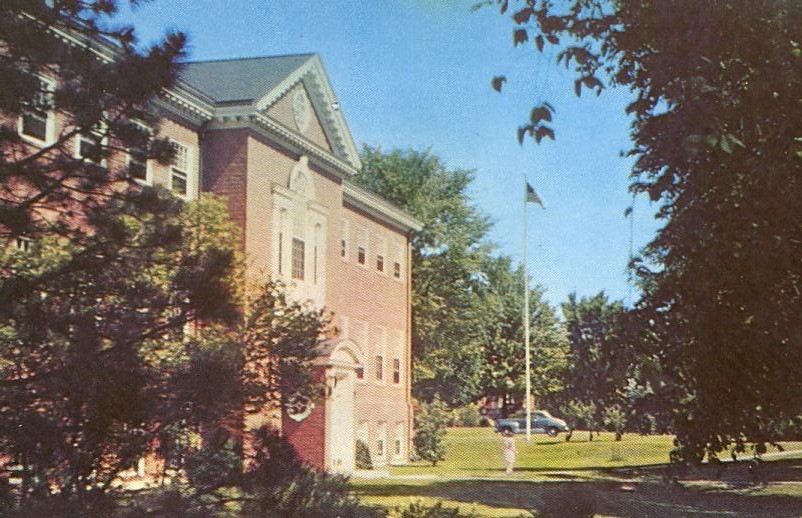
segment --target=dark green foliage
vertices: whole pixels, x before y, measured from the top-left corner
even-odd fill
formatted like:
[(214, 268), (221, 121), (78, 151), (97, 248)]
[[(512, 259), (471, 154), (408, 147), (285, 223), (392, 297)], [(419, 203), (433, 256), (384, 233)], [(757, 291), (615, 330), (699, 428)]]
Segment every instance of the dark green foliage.
[[(667, 222), (636, 265), (644, 291), (641, 316), (650, 334), (644, 354), (658, 360), (669, 387), (661, 394), (674, 411), (674, 427), (690, 458), (753, 441), (761, 443), (776, 440), (801, 407), (802, 381), (795, 370), (802, 360), (801, 291), (802, 226), (799, 222), (799, 200), (802, 195), (802, 165), (799, 138), (802, 133), (802, 103), (798, 102), (802, 79), (802, 3), (790, 0), (736, 0), (725, 2), (674, 1), (670, 2), (571, 0), (563, 3), (527, 2), (519, 5), (513, 18), (529, 32), (529, 42), (540, 37), (557, 46), (557, 61), (574, 70), (578, 94), (583, 87), (599, 90), (608, 86), (624, 86), (636, 95), (627, 111), (632, 117), (633, 192), (644, 193), (660, 204), (659, 216)], [(497, 1), (505, 10), (508, 1)]]
[(235, 485), (240, 477), (242, 467), (240, 454), (234, 449), (234, 445), (228, 440), (222, 447), (218, 447), (214, 443), (204, 442), (200, 449), (187, 454), (184, 467), (190, 485), (195, 489), (202, 492), (210, 491), (225, 486)]
[(620, 441), (626, 428), (627, 420), (627, 413), (618, 405), (606, 407), (603, 413), (603, 422), (605, 426), (615, 432), (615, 440)]
[[(483, 267), (484, 278), (478, 289), (484, 309), (481, 319), (484, 337), (482, 390), (485, 395), (503, 399), (502, 416), (506, 417), (520, 410), (525, 400), (525, 366), (524, 329), (522, 320), (523, 296), (523, 268), (513, 269), (511, 259), (504, 257), (487, 259)], [(535, 288), (530, 291), (530, 312), (531, 386), (540, 404), (546, 403), (563, 390), (567, 364), (568, 345), (563, 327), (557, 319), (555, 310), (543, 300), (543, 289)]]
[[(224, 225), (199, 237), (187, 217), (203, 219), (223, 205), (207, 197), (185, 209), (184, 204), (164, 191), (146, 191), (125, 201), (115, 201), (92, 212), (95, 232), (77, 242), (55, 237), (43, 238), (31, 252), (2, 254), (2, 264), (15, 275), (0, 280), (0, 292), (14, 285), (36, 285), (37, 291), (20, 290), (6, 305), (6, 319), (0, 327), (0, 422), (0, 450), (15, 456), (26, 468), (23, 479), (23, 495), (56, 489), (63, 494), (83, 493), (90, 484), (106, 490), (118, 472), (140, 458), (163, 428), (182, 419), (188, 401), (176, 399), (167, 387), (184, 353), (183, 327), (195, 318), (196, 277), (227, 279), (228, 291), (222, 290), (215, 295), (221, 311), (204, 301), (208, 313), (231, 314), (221, 307), (238, 303), (232, 280), (237, 270), (231, 242), (237, 236)], [(229, 254), (229, 260), (208, 269), (188, 271), (184, 265), (202, 263), (209, 254)]]
[(470, 404), (459, 407), (452, 410), (452, 418), (450, 426), (465, 427), (476, 427), (480, 425), (481, 415), (479, 412), (479, 405), (475, 404)]
[(629, 384), (636, 356), (634, 346), (624, 339), (622, 329), (626, 313), (620, 302), (610, 302), (603, 292), (591, 297), (584, 297), (578, 300), (575, 293), (570, 294), (567, 302), (561, 304), (570, 348), (566, 390), (562, 396), (576, 408), (577, 404), (584, 409), (593, 408), (594, 416), (584, 416), (579, 420), (590, 429), (597, 431), (609, 407), (619, 407), (628, 402), (621, 398)]
[[(4, 1), (0, 19), (0, 46), (4, 49), (0, 62), (0, 77), (4, 77), (0, 105), (0, 112), (11, 116), (0, 132), (0, 186), (14, 185), (14, 195), (0, 197), (0, 237), (35, 236), (47, 230), (75, 236), (86, 232), (75, 215), (105, 203), (109, 197), (125, 197), (130, 193), (124, 188), (111, 192), (109, 185), (124, 186), (130, 181), (126, 168), (113, 174), (95, 164), (119, 151), (133, 147), (143, 148), (152, 157), (166, 160), (171, 155), (163, 140), (152, 142), (132, 123), (135, 119), (153, 124), (157, 121), (149, 111), (152, 100), (174, 84), (178, 73), (177, 60), (183, 57), (184, 35), (176, 33), (167, 35), (164, 41), (148, 49), (137, 49), (134, 30), (114, 23), (110, 17), (116, 12), (116, 0), (54, 0), (52, 8), (46, 6), (47, 1)], [(49, 109), (57, 110), (66, 117), (67, 128), (47, 140), (45, 148), (27, 148), (17, 131), (17, 116), (37, 109), (43, 114)], [(79, 134), (87, 134), (94, 150), (83, 160), (74, 156), (72, 139)], [(58, 210), (54, 219), (43, 220), (40, 212), (45, 207)], [(97, 50), (114, 55), (112, 62), (98, 59)], [(57, 32), (68, 34), (75, 42), (67, 43)], [(41, 77), (54, 82), (52, 87), (43, 87)]]
[(366, 469), (368, 470), (373, 469), (373, 465), (369, 448), (363, 440), (357, 440), (355, 447), (355, 464), (358, 469)]
[(445, 459), (446, 449), (444, 443), (444, 438), (446, 434), (446, 427), (449, 421), (449, 413), (447, 407), (438, 398), (431, 403), (421, 403), (415, 414), (415, 428), (413, 442), (416, 454), (419, 458), (431, 462), (434, 467), (440, 461)]
[(486, 238), (490, 223), (471, 203), (467, 190), (474, 177), (474, 171), (447, 169), (440, 159), (428, 151), (392, 151), (387, 153), (366, 146), (362, 151), (363, 168), (355, 179), (359, 184), (407, 210), (424, 224), (422, 231), (415, 233), (412, 242), (412, 305), (413, 393), (418, 400), (431, 401), (436, 395), (451, 405), (466, 404), (479, 396), (482, 357), (481, 352), (482, 336), (479, 324), (482, 313), (481, 302), (476, 293), (476, 285), (482, 262), (491, 248)]

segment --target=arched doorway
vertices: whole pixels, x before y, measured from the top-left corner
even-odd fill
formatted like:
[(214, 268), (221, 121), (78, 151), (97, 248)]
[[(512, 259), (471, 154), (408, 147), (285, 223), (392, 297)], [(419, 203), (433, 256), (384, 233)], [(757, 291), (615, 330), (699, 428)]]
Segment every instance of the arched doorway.
[(360, 364), (358, 347), (352, 340), (342, 340), (333, 345), (326, 361), (327, 398), (326, 403), (326, 467), (328, 471), (347, 474), (352, 473), (355, 467), (356, 418), (355, 413), (355, 369)]

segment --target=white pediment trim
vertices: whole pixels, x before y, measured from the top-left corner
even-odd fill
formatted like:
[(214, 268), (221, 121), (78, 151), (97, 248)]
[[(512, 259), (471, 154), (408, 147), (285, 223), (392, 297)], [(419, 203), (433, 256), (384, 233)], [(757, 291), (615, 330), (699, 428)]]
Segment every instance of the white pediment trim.
[(291, 90), (297, 83), (302, 83), (308, 93), (315, 112), (332, 147), (334, 155), (348, 163), (351, 167), (357, 170), (361, 168), (361, 163), (356, 145), (342, 113), (338, 106), (338, 102), (322, 62), (316, 53), (283, 80), (283, 81), (255, 103), (256, 111), (263, 113)]

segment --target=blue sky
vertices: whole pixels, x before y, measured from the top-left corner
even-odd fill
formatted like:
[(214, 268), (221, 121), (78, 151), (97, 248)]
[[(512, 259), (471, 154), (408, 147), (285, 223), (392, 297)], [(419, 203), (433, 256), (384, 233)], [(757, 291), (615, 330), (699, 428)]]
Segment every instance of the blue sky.
[[(581, 99), (574, 96), (571, 74), (538, 54), (533, 46), (513, 48), (510, 19), (493, 8), (470, 11), (474, 0), (386, 0), (358, 2), (351, 0), (230, 0), (222, 1), (156, 0), (124, 15), (145, 42), (158, 38), (166, 29), (179, 29), (189, 34), (189, 59), (199, 60), (312, 52), (320, 53), (355, 141), (385, 148), (431, 149), (451, 168), (469, 168), (477, 172), (471, 193), (477, 207), (495, 223), (490, 236), (503, 254), (522, 258), (522, 175), (526, 175), (545, 203), (545, 211), (530, 204), (528, 212), (528, 270), (534, 282), (545, 287), (548, 301), (558, 305), (571, 291), (590, 296), (604, 289), (612, 298), (634, 303), (638, 293), (628, 286), (626, 268), (630, 247), (630, 225), (623, 212), (633, 201), (627, 189), (631, 160), (619, 157), (629, 146), (629, 122), (623, 111), (630, 94), (622, 90), (605, 91), (600, 98), (588, 92)], [(517, 144), (515, 128), (527, 118), (530, 107), (544, 99), (556, 107), (556, 142)], [(634, 250), (648, 242), (659, 225), (652, 217), (654, 208), (643, 198), (635, 204)], [(506, 74), (510, 80), (500, 95), (490, 88), (492, 76)]]

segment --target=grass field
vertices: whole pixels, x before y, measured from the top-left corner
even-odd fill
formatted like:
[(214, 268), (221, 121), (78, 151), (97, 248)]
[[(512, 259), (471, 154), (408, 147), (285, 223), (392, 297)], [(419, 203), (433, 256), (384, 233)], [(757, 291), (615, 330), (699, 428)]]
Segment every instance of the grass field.
[[(504, 477), (500, 437), (487, 428), (448, 429), (446, 460), (433, 467), (424, 463), (390, 467), (389, 477), (378, 479), (353, 479), (354, 492), (366, 503), (386, 507), (404, 506), (417, 499), (429, 504), (442, 500), (445, 505), (489, 517), (517, 517), (531, 510), (545, 511), (551, 509), (551, 516), (576, 516), (570, 506), (584, 503), (595, 507), (600, 516), (802, 516), (802, 461), (791, 459), (766, 463), (768, 484), (753, 485), (744, 483), (747, 473), (745, 464), (730, 464), (723, 473), (713, 471), (712, 465), (700, 470), (678, 484), (667, 484), (663, 478), (669, 451), (673, 446), (673, 437), (626, 435), (617, 443), (611, 433), (603, 433), (590, 443), (586, 432), (575, 433), (571, 441), (566, 443), (563, 436), (552, 438), (535, 434), (531, 443), (517, 435), (518, 455), (515, 474)], [(801, 443), (786, 443), (787, 450), (802, 450)]]
[[(531, 442), (527, 443), (524, 435), (516, 435), (518, 453), (514, 478), (527, 478), (548, 477), (550, 472), (566, 470), (584, 470), (592, 472), (596, 469), (661, 464), (668, 462), (668, 453), (673, 447), (673, 436), (661, 435), (644, 436), (636, 435), (624, 435), (622, 441), (614, 442), (614, 434), (605, 432), (589, 441), (587, 432), (576, 432), (570, 442), (566, 442), (563, 435), (553, 438), (543, 435), (533, 435)], [(503, 462), (500, 436), (488, 428), (451, 428), (446, 435), (446, 459), (433, 468), (431, 464), (421, 463), (391, 468), (391, 475), (432, 475), (474, 477), (497, 477), (503, 473)]]

